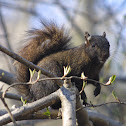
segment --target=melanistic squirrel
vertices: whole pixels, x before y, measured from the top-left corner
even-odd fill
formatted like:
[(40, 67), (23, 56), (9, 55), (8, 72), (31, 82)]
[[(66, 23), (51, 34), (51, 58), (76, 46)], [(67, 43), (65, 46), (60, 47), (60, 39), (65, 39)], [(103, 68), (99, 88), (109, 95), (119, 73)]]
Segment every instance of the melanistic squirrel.
[[(91, 79), (93, 79), (99, 81), (99, 73), (105, 62), (109, 56), (109, 48), (110, 46), (108, 40), (107, 41), (105, 31), (102, 36), (97, 36), (99, 35), (90, 36), (86, 31), (85, 36), (85, 42), (81, 45), (77, 47), (69, 49), (68, 48), (71, 38), (68, 34), (63, 27), (59, 28), (53, 22), (51, 23), (42, 23), (44, 27), (42, 30), (35, 29), (28, 32), (29, 34), (29, 40), (28, 38), (29, 43), (19, 52), (19, 55), (39, 66), (47, 70), (52, 73), (56, 76), (61, 77), (63, 76), (63, 67), (65, 66), (69, 66), (71, 67), (71, 71), (69, 75), (70, 76), (76, 76), (80, 77), (82, 72), (84, 72), (85, 76)], [(18, 86), (18, 90), (23, 94), (24, 94), (29, 97), (30, 100), (33, 101), (41, 98), (50, 94), (58, 89), (60, 87), (52, 80), (44, 80), (46, 81), (37, 82), (36, 84), (23, 86)], [(21, 82), (28, 82), (30, 77), (29, 70), (29, 68), (22, 64), (18, 62), (16, 64), (17, 69), (18, 79)], [(82, 80), (75, 79), (71, 80), (74, 82), (79, 91), (82, 89)], [(97, 87), (96, 88), (94, 92), (95, 97), (96, 96), (100, 93), (101, 88), (99, 83), (90, 82)], [(82, 92), (81, 96), (84, 101), (85, 101), (86, 96), (84, 92)], [(58, 104), (56, 104), (51, 107), (55, 108), (59, 108)], [(45, 78), (48, 76), (46, 76), (42, 74), (40, 78)], [(37, 72), (36, 71), (35, 76), (37, 76)]]

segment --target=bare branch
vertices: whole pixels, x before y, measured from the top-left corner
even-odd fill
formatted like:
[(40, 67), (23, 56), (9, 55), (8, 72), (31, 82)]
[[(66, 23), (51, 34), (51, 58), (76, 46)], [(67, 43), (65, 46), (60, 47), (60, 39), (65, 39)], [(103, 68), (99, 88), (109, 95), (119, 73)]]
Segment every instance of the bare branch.
[[(23, 96), (11, 93), (6, 93), (5, 96), (5, 98), (7, 98), (15, 100), (19, 100), (20, 102), (21, 98), (22, 96), (23, 98)], [(2, 96), (3, 92), (0, 92), (0, 99)], [(23, 99), (25, 99), (24, 97)]]
[[(55, 92), (51, 94), (50, 95), (38, 100), (39, 101), (32, 102), (34, 103), (28, 103), (30, 104), (21, 107), (12, 111), (12, 113), (14, 116), (16, 120), (36, 119), (40, 119), (45, 118), (43, 119), (48, 119), (48, 116), (47, 116), (42, 113), (36, 113), (32, 114), (32, 113), (42, 109), (53, 104), (58, 100), (59, 100), (59, 94), (61, 90), (60, 89)], [(96, 121), (100, 119), (101, 120), (106, 122), (106, 119), (111, 125), (109, 126), (122, 126), (121, 124), (117, 122), (106, 117), (106, 118), (103, 116), (98, 116), (96, 113), (95, 116), (93, 116), (94, 115), (90, 114), (90, 111), (87, 113), (85, 109), (84, 108), (82, 109), (77, 111), (76, 114), (77, 112), (77, 117), (78, 123), (83, 125), (88, 123), (91, 121), (89, 120), (94, 121), (94, 118), (95, 117), (95, 121), (94, 123), (96, 123)], [(1, 116), (0, 119), (0, 125), (5, 124), (6, 124), (11, 121), (9, 115), (10, 114), (5, 114), (5, 112), (2, 112), (6, 115)], [(58, 110), (55, 114), (55, 112), (52, 113), (51, 111), (51, 118), (56, 118), (58, 114)], [(82, 105), (79, 99), (77, 99), (77, 109), (82, 107)], [(88, 117), (88, 113), (90, 116)], [(77, 96), (79, 96), (78, 94)], [(79, 126), (81, 126), (80, 124)]]
[(1, 69), (0, 70), (0, 81), (4, 82), (10, 85), (11, 85), (11, 84), (16, 82), (16, 78), (14, 74), (8, 72)]
[(119, 104), (126, 105), (126, 102), (120, 102), (122, 101), (118, 102), (117, 101), (115, 102), (108, 102), (100, 104), (94, 105), (95, 104), (90, 104), (82, 108), (93, 107), (98, 107), (109, 104)]
[[(13, 115), (16, 120), (18, 120), (18, 119), (23, 117), (31, 113), (35, 112), (51, 105), (55, 103), (59, 98), (59, 90), (57, 90), (57, 91), (47, 96), (32, 103), (30, 103), (27, 105), (21, 107), (13, 111), (12, 112)], [(9, 115), (8, 113), (0, 117), (0, 125), (3, 125), (8, 123), (12, 121), (11, 120)]]
[(1, 96), (1, 101), (2, 101), (7, 111), (8, 112), (11, 119), (14, 125), (15, 126), (17, 126), (15, 119), (12, 114), (11, 111), (8, 106), (7, 103), (6, 103), (4, 98), (2, 97)]
[(76, 106), (75, 108), (76, 104), (76, 88), (72, 86), (70, 78), (69, 80), (64, 80), (64, 84), (62, 85), (64, 85), (61, 89), (60, 95), (59, 95), (62, 105), (62, 123), (63, 121), (62, 125), (65, 126), (76, 126)]
[[(41, 73), (49, 77), (55, 77), (53, 74), (42, 68), (38, 66), (27, 60), (22, 57), (11, 51), (10, 51), (4, 47), (0, 45), (0, 51), (1, 51), (6, 54), (8, 55), (14, 59), (25, 65), (31, 69), (35, 69), (37, 71), (41, 70)], [(56, 81), (58, 85), (59, 83), (59, 86), (62, 86), (62, 82), (57, 80)]]
[[(42, 110), (41, 110), (32, 114), (29, 114), (25, 116), (22, 116), (22, 117), (17, 120), (19, 121), (24, 120), (28, 120), (41, 119), (49, 119), (49, 115), (48, 117), (45, 113), (47, 111), (44, 109)], [(54, 110), (50, 108), (49, 109), (50, 113), (50, 118), (53, 119), (57, 119), (57, 116), (59, 120), (60, 118), (58, 116), (59, 110)], [(0, 116), (4, 116), (2, 115), (9, 113), (4, 109), (2, 110), (0, 110)], [(11, 111), (13, 111), (19, 108), (14, 108), (16, 109), (11, 109)]]

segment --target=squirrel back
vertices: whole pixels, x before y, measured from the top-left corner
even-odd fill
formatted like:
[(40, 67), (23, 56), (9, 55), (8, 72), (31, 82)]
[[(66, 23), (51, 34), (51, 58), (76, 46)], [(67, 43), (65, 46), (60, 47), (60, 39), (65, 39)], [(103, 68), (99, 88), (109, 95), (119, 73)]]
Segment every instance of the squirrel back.
[[(70, 76), (81, 76), (81, 73), (84, 72), (85, 76), (91, 79), (93, 79), (99, 81), (99, 73), (105, 62), (109, 56), (109, 46), (110, 46), (108, 41), (106, 38), (106, 34), (104, 33), (100, 36), (96, 35), (94, 36), (90, 36), (89, 33), (85, 32), (85, 42), (80, 46), (70, 49), (68, 49), (68, 45), (70, 41), (71, 38), (64, 29), (62, 26), (62, 28), (58, 28), (54, 23), (43, 23), (44, 27), (44, 29), (40, 30), (33, 30), (29, 31), (30, 38), (29, 40), (29, 44), (24, 47), (19, 53), (19, 55), (39, 66), (51, 72), (56, 76), (63, 76), (63, 67), (66, 66), (70, 66), (72, 69), (69, 75)], [(30, 86), (26, 85), (20, 86), (18, 86), (18, 91), (24, 94), (24, 95), (28, 95), (29, 99), (34, 100), (36, 100), (48, 95), (55, 91), (59, 88), (56, 83), (52, 80), (47, 80), (45, 81), (37, 82), (37, 83)], [(18, 62), (16, 64), (18, 77), (18, 81), (23, 82), (28, 82), (29, 80), (29, 71), (27, 67), (22, 64)], [(79, 91), (82, 89), (83, 81), (81, 80), (73, 79), (72, 81), (74, 82)], [(100, 92), (100, 84), (98, 83), (93, 82), (92, 84), (96, 86), (96, 88), (93, 95), (97, 96)], [(84, 90), (81, 94), (82, 99), (85, 101), (86, 96), (84, 92)], [(45, 78), (46, 76), (41, 74), (41, 78)], [(35, 73), (35, 76), (37, 76), (37, 73)], [(57, 105), (54, 107), (57, 108)]]

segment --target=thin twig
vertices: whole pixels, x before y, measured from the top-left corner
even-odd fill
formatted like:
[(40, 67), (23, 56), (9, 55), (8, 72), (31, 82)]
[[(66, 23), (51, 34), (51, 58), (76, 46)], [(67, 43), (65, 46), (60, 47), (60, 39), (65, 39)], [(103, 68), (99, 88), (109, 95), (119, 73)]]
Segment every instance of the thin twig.
[(6, 94), (7, 91), (12, 87), (19, 85), (31, 85), (36, 83), (37, 82), (48, 80), (59, 80), (72, 79), (76, 79), (74, 78), (79, 79), (86, 81), (90, 81), (98, 83), (103, 85), (104, 86), (110, 86), (108, 85), (103, 84), (105, 83), (101, 83), (95, 80), (86, 78), (84, 79), (80, 77), (75, 76), (71, 76), (69, 77), (63, 77), (65, 78), (61, 77), (49, 78), (38, 79), (40, 80), (38, 80), (33, 82), (23, 83), (16, 83), (12, 84), (3, 92), (2, 97), (5, 98)]
[(119, 104), (126, 105), (126, 102), (120, 102), (122, 101), (118, 102), (119, 101), (115, 102), (108, 102), (100, 104), (95, 105), (93, 104), (89, 104), (85, 106), (83, 106), (83, 107), (76, 110), (77, 111), (78, 111), (84, 108), (95, 107), (100, 107), (104, 105), (113, 104)]
[[(6, 109), (9, 114), (12, 121), (14, 125), (15, 126), (17, 126), (15, 119), (12, 114), (6, 102), (5, 103), (5, 98), (3, 97), (3, 93), (1, 99), (1, 100), (3, 103)], [(2, 89), (3, 88), (0, 89), (1, 91)]]
[[(65, 78), (60, 77), (48, 78), (43, 78), (38, 80), (38, 82), (48, 80), (59, 80), (72, 79), (78, 79), (86, 81), (90, 81), (101, 84), (101, 85), (106, 86), (110, 86), (105, 84), (106, 83), (102, 83), (98, 81), (88, 78), (83, 79), (83, 78), (75, 76), (71, 76), (69, 77), (63, 77)], [(33, 81), (33, 83), (34, 83), (34, 82)]]
[(6, 102), (5, 101), (5, 100), (2, 96), (1, 100), (3, 103), (6, 109), (9, 114), (12, 121), (14, 125), (15, 126), (17, 126), (15, 119), (12, 114)]
[(15, 83), (11, 85), (3, 92), (2, 97), (5, 98), (6, 94), (7, 91), (12, 87), (19, 85), (31, 85), (31, 83)]
[(63, 77), (65, 78), (61, 77), (47, 78), (40, 79), (36, 81), (32, 82), (28, 83), (30, 82), (26, 83), (21, 83), (23, 82), (19, 83), (16, 83), (12, 84), (4, 91), (3, 96), (4, 98), (6, 93), (11, 87), (13, 87), (19, 85), (27, 85), (25, 84), (30, 85), (31, 85), (37, 82), (48, 80), (59, 80), (72, 79), (78, 79), (86, 81), (90, 81), (101, 84), (101, 85), (106, 86), (110, 86), (108, 85), (103, 84), (105, 83), (100, 83), (100, 82), (92, 79), (86, 78), (84, 79), (80, 77), (75, 76), (72, 76), (68, 77)]

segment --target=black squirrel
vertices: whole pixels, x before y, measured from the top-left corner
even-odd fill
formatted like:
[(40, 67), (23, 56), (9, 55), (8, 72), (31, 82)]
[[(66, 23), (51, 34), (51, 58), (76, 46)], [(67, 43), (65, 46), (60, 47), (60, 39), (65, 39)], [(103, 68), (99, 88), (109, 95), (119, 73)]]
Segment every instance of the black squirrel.
[[(20, 50), (19, 55), (39, 66), (47, 70), (52, 73), (56, 76), (61, 77), (63, 76), (63, 67), (65, 66), (69, 66), (71, 67), (71, 71), (69, 75), (70, 76), (78, 76), (80, 77), (82, 72), (84, 72), (85, 76), (91, 79), (93, 79), (99, 81), (99, 73), (105, 62), (108, 59), (109, 55), (109, 48), (110, 46), (108, 40), (107, 41), (105, 31), (102, 36), (97, 35), (91, 36), (86, 31), (85, 36), (85, 42), (81, 45), (77, 47), (69, 49), (68, 49), (70, 42), (71, 38), (68, 33), (69, 32), (65, 31), (64, 27), (59, 28), (55, 23), (51, 22), (49, 23), (42, 23), (44, 27), (44, 28), (39, 30), (37, 29), (30, 30), (28, 33), (29, 39), (28, 38), (29, 43), (23, 48)], [(50, 94), (58, 89), (60, 87), (52, 80), (44, 80), (46, 81), (37, 82), (36, 84), (23, 86), (18, 86), (18, 90), (23, 94), (24, 94), (29, 97), (30, 100), (33, 101), (41, 98)], [(16, 64), (18, 79), (21, 82), (28, 82), (30, 77), (29, 70), (26, 66), (18, 62)], [(75, 79), (71, 80), (74, 82), (79, 91), (82, 89), (82, 80)], [(96, 96), (100, 93), (101, 88), (99, 83), (90, 82), (97, 87), (96, 88), (94, 92), (95, 97)], [(83, 93), (82, 91), (81, 96), (84, 101), (84, 105), (86, 96), (84, 92)], [(51, 107), (55, 108), (58, 108), (59, 106), (60, 105), (56, 104)], [(48, 76), (46, 76), (42, 74), (40, 78), (45, 78)], [(37, 76), (37, 72), (36, 71), (35, 76)]]

